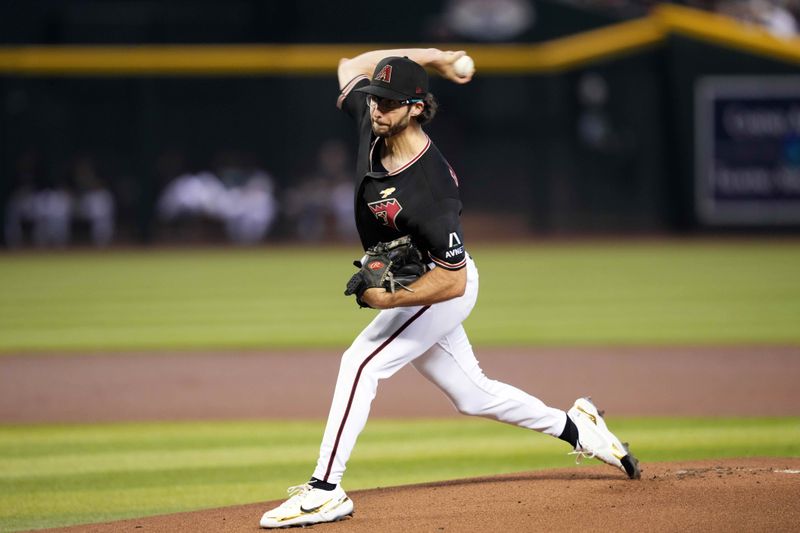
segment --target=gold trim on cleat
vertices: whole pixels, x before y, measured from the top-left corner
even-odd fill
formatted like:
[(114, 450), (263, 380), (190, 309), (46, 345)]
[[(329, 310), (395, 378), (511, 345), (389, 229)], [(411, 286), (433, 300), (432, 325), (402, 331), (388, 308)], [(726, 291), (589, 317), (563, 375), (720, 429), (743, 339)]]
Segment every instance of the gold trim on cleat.
[(592, 414), (584, 410), (581, 406), (577, 405), (574, 407), (579, 411), (583, 413), (590, 418), (591, 421), (596, 425), (597, 425), (597, 421), (595, 416)]
[[(333, 510), (339, 507), (348, 501), (349, 501), (349, 497), (346, 497), (340, 501), (331, 509), (329, 510)], [(345, 515), (343, 516), (347, 516), (349, 515)]]
[(302, 513), (293, 516), (282, 518), (276, 518), (275, 520), (278, 522), (284, 522), (298, 518), (306, 515), (307, 513), (300, 512)]
[(618, 459), (620, 460), (626, 456), (627, 454), (620, 450), (619, 449), (614, 443), (611, 443), (612, 454)]

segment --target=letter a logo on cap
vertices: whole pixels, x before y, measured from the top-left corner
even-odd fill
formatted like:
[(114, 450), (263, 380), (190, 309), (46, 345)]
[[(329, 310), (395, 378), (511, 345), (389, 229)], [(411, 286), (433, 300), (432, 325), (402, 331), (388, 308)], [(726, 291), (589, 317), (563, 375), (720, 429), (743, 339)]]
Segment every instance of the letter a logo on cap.
[(387, 83), (391, 83), (392, 66), (387, 63), (382, 69), (375, 77), (374, 79), (380, 81)]

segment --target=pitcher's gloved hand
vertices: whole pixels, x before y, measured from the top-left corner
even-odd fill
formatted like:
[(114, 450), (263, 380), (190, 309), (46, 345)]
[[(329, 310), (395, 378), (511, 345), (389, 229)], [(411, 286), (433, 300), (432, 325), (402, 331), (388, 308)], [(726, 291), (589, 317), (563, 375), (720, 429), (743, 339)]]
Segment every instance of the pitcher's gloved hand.
[(428, 266), (423, 262), (421, 252), (411, 241), (410, 236), (404, 236), (393, 241), (377, 244), (369, 248), (361, 261), (354, 261), (354, 265), (360, 269), (349, 279), (344, 295), (354, 294), (360, 307), (369, 307), (361, 298), (364, 292), (370, 288), (383, 288), (387, 291), (394, 293), (397, 287), (414, 292), (409, 286), (426, 272)]

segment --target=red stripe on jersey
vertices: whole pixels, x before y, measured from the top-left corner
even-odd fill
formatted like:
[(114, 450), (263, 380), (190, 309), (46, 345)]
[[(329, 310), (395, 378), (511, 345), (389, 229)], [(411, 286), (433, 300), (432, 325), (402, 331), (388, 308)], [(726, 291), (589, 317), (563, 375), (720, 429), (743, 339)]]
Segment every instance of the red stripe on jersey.
[(352, 90), (355, 85), (362, 79), (370, 79), (365, 75), (358, 75), (345, 85), (345, 86), (341, 91), (336, 104), (337, 108), (341, 109), (343, 103), (346, 98)]
[(457, 176), (455, 172), (448, 162), (447, 166), (452, 179), (455, 183), (456, 186), (459, 187), (459, 181)]
[(389, 176), (395, 175), (405, 170), (423, 156), (429, 148), (431, 144), (430, 138), (426, 136), (427, 142), (423, 149), (411, 160), (401, 167), (393, 171), (388, 173)]
[(433, 256), (429, 253), (429, 256), (433, 262), (442, 267), (449, 270), (456, 270), (460, 269), (465, 266), (467, 261), (466, 257), (461, 261), (459, 263), (455, 264), (448, 263), (437, 258)]
[(369, 166), (371, 172), (373, 169), (373, 153), (378, 141), (381, 138), (376, 136), (372, 143), (370, 150), (369, 157)]

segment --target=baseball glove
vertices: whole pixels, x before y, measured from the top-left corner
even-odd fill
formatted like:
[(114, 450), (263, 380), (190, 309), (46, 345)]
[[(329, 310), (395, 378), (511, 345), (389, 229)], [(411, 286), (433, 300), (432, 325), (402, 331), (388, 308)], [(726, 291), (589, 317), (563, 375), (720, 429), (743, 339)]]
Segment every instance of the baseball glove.
[(383, 288), (387, 291), (394, 293), (398, 287), (413, 292), (409, 286), (426, 272), (428, 266), (423, 262), (421, 252), (411, 241), (408, 235), (389, 242), (379, 243), (369, 248), (363, 258), (359, 261), (354, 261), (354, 265), (360, 269), (351, 278), (347, 284), (344, 294), (349, 295), (355, 294), (357, 303), (362, 307), (370, 307), (360, 299), (368, 288)]

